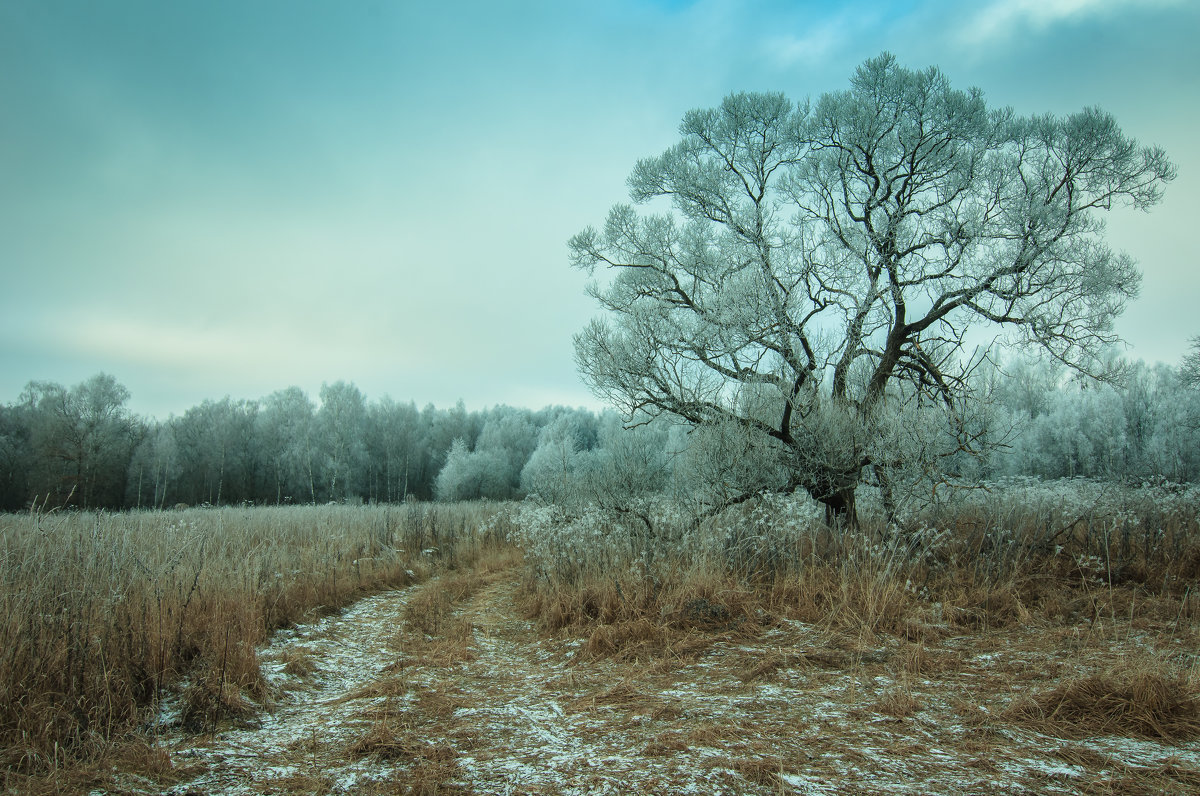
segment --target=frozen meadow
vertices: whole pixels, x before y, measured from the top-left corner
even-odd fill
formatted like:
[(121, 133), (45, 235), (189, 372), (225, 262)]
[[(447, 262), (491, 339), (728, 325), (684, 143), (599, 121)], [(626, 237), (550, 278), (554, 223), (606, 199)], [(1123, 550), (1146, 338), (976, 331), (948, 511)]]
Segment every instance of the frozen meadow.
[[(571, 510), (539, 503), (190, 510), (186, 512), (13, 518), (5, 527), (8, 690), (31, 689), (34, 667), (13, 665), (19, 655), (59, 650), (53, 670), (96, 679), (64, 701), (65, 685), (12, 702), (5, 787), (23, 792), (206, 793), (717, 793), (1192, 792), (1200, 781), (1196, 578), (1200, 497), (1192, 488), (1118, 486), (1075, 480), (1048, 484), (1023, 481), (948, 494), (891, 530), (873, 522), (872, 498), (864, 496), (862, 529), (833, 533), (811, 501), (767, 497), (695, 524), (684, 506), (646, 502), (635, 516), (594, 505)], [(17, 579), (53, 571), (75, 578), (41, 589)], [(31, 611), (47, 619), (41, 636), (13, 619)], [(132, 650), (171, 651), (183, 637), (182, 653), (137, 662)], [(57, 539), (57, 547), (19, 547), (39, 534)], [(85, 594), (104, 610), (81, 614)], [(139, 685), (130, 675), (162, 667)], [(107, 712), (128, 699), (128, 714)], [(23, 717), (18, 704), (39, 706)]]

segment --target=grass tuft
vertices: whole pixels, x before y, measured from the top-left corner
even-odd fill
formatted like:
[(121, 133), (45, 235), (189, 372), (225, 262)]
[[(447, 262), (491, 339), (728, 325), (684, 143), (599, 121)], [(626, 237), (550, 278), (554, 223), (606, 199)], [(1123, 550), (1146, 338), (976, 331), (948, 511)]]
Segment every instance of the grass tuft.
[(1168, 670), (1151, 662), (1139, 662), (1115, 667), (1103, 672), (1072, 679), (1046, 692), (1016, 701), (1007, 711), (1010, 719), (1065, 738), (1111, 735), (1177, 741), (1189, 740), (1200, 735), (1200, 703), (1195, 689), (1186, 675)]

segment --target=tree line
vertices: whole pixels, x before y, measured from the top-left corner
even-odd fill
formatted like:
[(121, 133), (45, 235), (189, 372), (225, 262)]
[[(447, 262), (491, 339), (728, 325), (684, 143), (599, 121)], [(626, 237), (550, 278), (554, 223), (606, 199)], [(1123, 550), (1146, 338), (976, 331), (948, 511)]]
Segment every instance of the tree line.
[(1077, 375), (1054, 361), (1035, 363), (1013, 362), (988, 374), (990, 399), (986, 415), (993, 429), (1004, 429), (1003, 438), (979, 465), (982, 476), (1028, 475), (1046, 479), (1080, 477), (1134, 481), (1165, 481), (1181, 483), (1200, 481), (1200, 387), (1190, 363), (1193, 353), (1177, 368), (1163, 364), (1133, 363), (1117, 384), (1097, 382)]
[[(101, 373), (69, 388), (53, 382), (30, 382), (15, 402), (0, 406), (0, 510), (19, 511), (37, 505), (115, 509), (154, 508), (188, 505), (319, 503), (331, 501), (399, 502), (406, 500), (517, 499), (533, 493), (552, 501), (583, 493), (588, 500), (621, 499), (644, 492), (714, 490), (726, 464), (711, 460), (730, 445), (663, 419), (628, 427), (615, 412), (556, 407), (533, 410), (503, 406), (469, 412), (461, 401), (446, 410), (383, 398), (371, 402), (354, 384), (340, 381), (322, 386), (316, 401), (299, 387), (288, 387), (257, 400), (212, 399), (164, 421), (140, 417), (128, 410), (129, 391), (111, 375)], [(962, 455), (951, 471), (974, 481), (1012, 475), (1194, 482), (1200, 480), (1200, 397), (1187, 366), (1132, 364), (1120, 386), (1079, 378), (1057, 363), (1013, 361), (977, 372), (978, 391), (989, 396), (974, 419), (977, 435), (988, 438), (979, 455)]]
[(550, 407), (537, 412), (503, 406), (469, 413), (461, 402), (447, 409), (397, 402), (388, 397), (370, 402), (355, 385), (341, 381), (322, 386), (317, 401), (297, 386), (281, 389), (259, 400), (212, 399), (163, 421), (136, 416), (128, 409), (129, 391), (111, 375), (101, 373), (71, 387), (49, 382), (30, 382), (15, 402), (0, 407), (0, 508), (13, 512), (38, 504), (111, 509), (253, 502), (263, 504), (423, 500), (436, 498), (437, 479), (453, 450), (504, 449), (503, 461), (488, 459), (489, 479), (472, 491), (444, 482), (443, 489), (467, 496), (512, 497), (518, 493), (521, 467), (537, 445), (539, 430), (563, 417), (576, 417), (580, 445), (594, 444), (600, 419), (590, 411)]

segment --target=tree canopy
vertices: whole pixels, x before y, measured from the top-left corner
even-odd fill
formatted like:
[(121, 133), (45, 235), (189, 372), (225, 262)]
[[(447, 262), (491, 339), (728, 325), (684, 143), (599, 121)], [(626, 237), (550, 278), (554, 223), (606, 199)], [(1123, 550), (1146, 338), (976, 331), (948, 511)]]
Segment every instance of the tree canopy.
[[(629, 413), (669, 414), (699, 427), (734, 429), (746, 449), (737, 454), (739, 494), (803, 489), (826, 505), (830, 519), (854, 518), (854, 489), (869, 475), (886, 487), (888, 474), (903, 464), (914, 426), (896, 420), (915, 407), (937, 406), (951, 448), (969, 443), (968, 332), (982, 325), (1016, 343), (1038, 347), (1073, 369), (1099, 375), (1102, 349), (1116, 341), (1112, 320), (1138, 292), (1140, 275), (1132, 258), (1104, 245), (1102, 212), (1122, 204), (1145, 210), (1156, 204), (1176, 172), (1163, 151), (1126, 138), (1110, 114), (1091, 107), (1066, 117), (1018, 115), (1008, 108), (989, 109), (979, 89), (955, 90), (939, 69), (908, 70), (886, 53), (859, 66), (849, 88), (798, 105), (781, 94), (734, 93), (715, 108), (689, 111), (683, 118), (679, 144), (637, 163), (628, 181), (631, 199), (657, 212), (616, 205), (602, 229), (587, 228), (569, 241), (573, 264), (593, 274), (599, 266), (612, 272), (588, 289), (606, 313), (576, 337), (576, 359), (591, 388)], [(760, 463), (746, 475), (748, 459)]]

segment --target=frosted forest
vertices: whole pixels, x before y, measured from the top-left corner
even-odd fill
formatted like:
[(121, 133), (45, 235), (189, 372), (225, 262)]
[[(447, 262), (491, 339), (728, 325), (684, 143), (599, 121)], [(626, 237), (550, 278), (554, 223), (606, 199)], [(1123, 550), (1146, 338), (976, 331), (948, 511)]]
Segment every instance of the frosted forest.
[[(129, 394), (114, 377), (100, 374), (75, 386), (31, 382), (19, 399), (0, 408), (0, 506), (7, 511), (23, 511), (35, 504), (93, 509), (169, 508), (177, 504), (200, 505), (396, 502), (407, 500), (515, 500), (533, 496), (548, 500), (595, 500), (627, 489), (679, 498), (707, 493), (708, 441), (686, 425), (665, 417), (631, 424), (618, 412), (552, 407), (535, 410), (502, 406), (469, 412), (463, 405), (443, 409), (364, 396), (354, 385), (340, 382), (324, 386), (316, 400), (293, 386), (257, 400), (213, 399), (167, 420), (135, 417), (125, 409)], [(1119, 381), (1098, 382), (1076, 374), (1055, 361), (1011, 358), (977, 368), (972, 377), (982, 398), (972, 417), (977, 435), (988, 443), (977, 452), (957, 451), (925, 489), (941, 482), (964, 485), (1015, 477), (1042, 479), (1083, 478), (1124, 483), (1194, 483), (1200, 476), (1200, 397), (1194, 367), (1123, 363)]]

